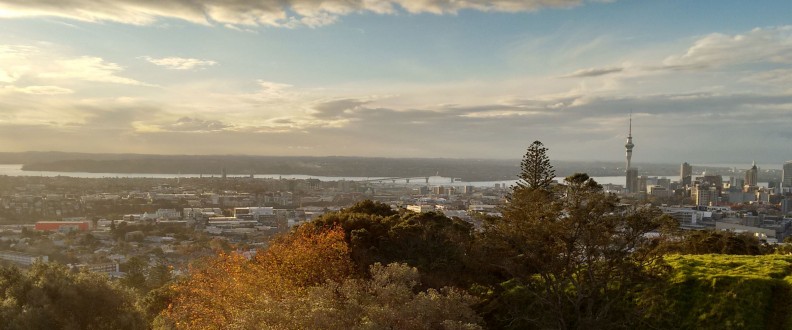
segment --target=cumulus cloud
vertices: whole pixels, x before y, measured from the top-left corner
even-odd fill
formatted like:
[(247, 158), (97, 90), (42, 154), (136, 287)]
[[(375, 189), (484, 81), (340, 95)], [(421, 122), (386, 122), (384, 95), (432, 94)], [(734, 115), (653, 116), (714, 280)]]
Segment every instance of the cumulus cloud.
[(217, 62), (209, 60), (204, 60), (192, 58), (173, 57), (155, 58), (147, 56), (141, 58), (151, 63), (158, 66), (164, 67), (168, 69), (175, 70), (186, 70), (201, 69), (210, 66), (216, 65)]
[(199, 24), (217, 24), (235, 26), (268, 26), (291, 27), (299, 25), (315, 27), (335, 23), (341, 16), (353, 13), (366, 12), (381, 14), (392, 14), (404, 11), (411, 13), (454, 14), (463, 10), (471, 10), (491, 12), (515, 12), (534, 11), (546, 8), (567, 8), (581, 5), (586, 0), (474, 0), (466, 1), (442, 0), (197, 0), (150, 1), (146, 0), (122, 0), (98, 2), (90, 0), (31, 1), (23, 0), (0, 0), (0, 17), (54, 16), (90, 22), (109, 21), (140, 25), (151, 24), (161, 18), (175, 18)]

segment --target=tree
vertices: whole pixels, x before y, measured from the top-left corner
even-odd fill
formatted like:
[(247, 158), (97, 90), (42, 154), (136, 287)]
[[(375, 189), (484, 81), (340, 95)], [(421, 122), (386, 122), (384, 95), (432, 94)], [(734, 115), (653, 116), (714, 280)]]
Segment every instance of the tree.
[(136, 256), (131, 258), (121, 265), (121, 269), (127, 274), (119, 281), (128, 287), (136, 290), (140, 292), (146, 292), (148, 288), (146, 284), (146, 275), (148, 268), (148, 262), (144, 257)]
[(73, 273), (63, 266), (52, 264), (37, 264), (25, 272), (16, 268), (0, 268), (0, 299), (3, 303), (0, 307), (0, 328), (6, 329), (146, 329), (141, 311), (136, 307), (135, 294), (98, 274), (83, 272)]
[[(663, 238), (650, 238), (647, 233), (673, 226), (676, 222), (664, 216), (655, 208), (636, 208), (619, 206), (617, 197), (603, 192), (601, 186), (585, 174), (576, 174), (566, 178), (563, 185), (552, 190), (536, 177), (550, 178), (549, 163), (543, 155), (545, 149), (535, 142), (533, 154), (529, 148), (528, 163), (523, 165), (528, 184), (514, 187), (510, 201), (502, 210), (502, 218), (492, 220), (485, 225), (483, 236), (494, 253), (491, 259), (514, 278), (511, 282), (504, 283), (503, 294), (492, 301), (489, 307), (492, 311), (491, 319), (503, 327), (526, 328), (594, 329), (639, 327), (643, 320), (635, 298), (643, 286), (663, 276), (665, 269), (659, 242)], [(513, 305), (514, 301), (522, 301), (521, 305)]]
[(526, 153), (523, 157), (521, 164), (521, 170), (517, 184), (519, 188), (537, 189), (548, 190), (555, 177), (555, 172), (547, 155), (548, 149), (539, 141), (534, 141), (528, 148)]
[(279, 307), (280, 312), (268, 316), (268, 320), (277, 320), (273, 328), (302, 329), (469, 329), (481, 329), (480, 318), (470, 306), (476, 302), (475, 298), (458, 289), (446, 288), (439, 290), (432, 289), (416, 292), (416, 288), (420, 283), (420, 275), (417, 269), (404, 264), (395, 263), (385, 266), (378, 263), (370, 267), (369, 279), (348, 279), (340, 283), (331, 281), (319, 286), (310, 288), (304, 295), (284, 300)]
[(472, 225), (460, 219), (451, 219), (437, 212), (418, 213), (407, 211), (398, 212), (391, 210), (389, 206), (378, 202), (363, 201), (340, 212), (328, 213), (308, 224), (320, 228), (330, 228), (338, 226), (343, 229), (352, 259), (360, 276), (366, 276), (371, 265), (375, 264), (406, 263), (420, 270), (423, 286), (437, 289), (447, 286), (468, 287), (482, 269), (470, 264), (470, 250), (474, 242), (474, 230)]
[[(327, 281), (341, 282), (353, 273), (343, 232), (340, 228), (318, 230), (309, 226), (300, 226), (294, 232), (271, 241), (269, 249), (258, 253), (251, 261), (236, 253), (222, 253), (199, 266), (191, 269), (189, 277), (176, 282), (172, 287), (172, 300), (167, 310), (161, 315), (164, 323), (172, 322), (177, 328), (190, 329), (225, 329), (237, 327), (244, 328), (246, 324), (251, 328), (267, 327), (266, 319), (262, 315), (272, 312), (265, 307), (304, 292), (309, 287), (319, 285)], [(256, 322), (261, 322), (258, 327), (251, 327)]]
[[(773, 249), (761, 241), (757, 237), (744, 233), (735, 233), (727, 231), (703, 230), (684, 231), (679, 234), (679, 239), (669, 245), (669, 249), (673, 252), (681, 254), (720, 254), (743, 255), (759, 255), (773, 252)], [(784, 251), (780, 247), (779, 251)]]

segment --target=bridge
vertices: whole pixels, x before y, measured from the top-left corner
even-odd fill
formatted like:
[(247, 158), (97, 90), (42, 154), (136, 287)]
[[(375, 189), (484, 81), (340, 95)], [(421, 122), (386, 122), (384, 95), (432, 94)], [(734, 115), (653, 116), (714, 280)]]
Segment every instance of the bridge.
[(379, 183), (383, 183), (387, 181), (391, 181), (392, 183), (396, 183), (396, 181), (405, 181), (405, 183), (410, 183), (411, 180), (424, 180), (424, 182), (428, 184), (429, 182), (429, 177), (387, 177), (385, 178), (381, 178), (361, 180), (355, 180), (358, 182)]
[[(361, 180), (355, 180), (356, 182), (371, 183), (384, 183), (390, 181), (395, 184), (398, 181), (403, 181), (408, 184), (413, 180), (423, 180), (425, 184), (429, 184), (429, 180), (430, 176), (424, 177), (390, 177), (380, 178)], [(459, 178), (446, 178), (450, 180), (450, 184), (462, 180)]]

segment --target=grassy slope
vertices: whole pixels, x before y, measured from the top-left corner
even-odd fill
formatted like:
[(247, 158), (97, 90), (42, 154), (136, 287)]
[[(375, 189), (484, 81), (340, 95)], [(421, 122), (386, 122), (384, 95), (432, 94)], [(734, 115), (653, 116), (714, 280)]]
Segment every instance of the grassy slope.
[(709, 255), (682, 255), (680, 256), (669, 256), (667, 260), (674, 270), (670, 287), (665, 293), (671, 304), (664, 314), (664, 320), (658, 320), (663, 327), (689, 329), (792, 329), (792, 256), (769, 255), (765, 256)]

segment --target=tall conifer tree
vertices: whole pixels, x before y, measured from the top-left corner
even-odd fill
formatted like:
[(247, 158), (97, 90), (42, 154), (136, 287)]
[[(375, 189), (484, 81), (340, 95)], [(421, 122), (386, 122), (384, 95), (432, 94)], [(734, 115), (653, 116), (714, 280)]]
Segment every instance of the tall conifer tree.
[(528, 148), (526, 153), (523, 157), (521, 164), (521, 171), (519, 175), (520, 180), (516, 183), (518, 188), (549, 190), (551, 182), (555, 179), (555, 172), (547, 155), (547, 148), (539, 141), (534, 141)]

